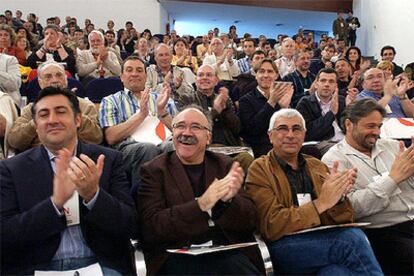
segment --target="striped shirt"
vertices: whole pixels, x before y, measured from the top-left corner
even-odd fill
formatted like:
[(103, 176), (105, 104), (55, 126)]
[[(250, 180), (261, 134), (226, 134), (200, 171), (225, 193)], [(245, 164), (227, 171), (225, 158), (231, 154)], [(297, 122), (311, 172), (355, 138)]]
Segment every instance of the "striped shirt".
[[(108, 96), (102, 99), (100, 106), (99, 115), (99, 120), (101, 128), (105, 128), (117, 125), (126, 121), (133, 115), (140, 111), (140, 102), (138, 98), (129, 90), (125, 88), (125, 89), (118, 92), (114, 94)], [(156, 101), (158, 94), (154, 92), (151, 92), (148, 104), (149, 106), (149, 114), (153, 116), (157, 116)], [(166, 109), (169, 114), (174, 117), (178, 113), (178, 109), (173, 99), (169, 98)]]
[(237, 59), (237, 64), (240, 70), (240, 73), (249, 73), (251, 68), (252, 68), (251, 63), (251, 61), (247, 55), (246, 57), (242, 58), (238, 60)]

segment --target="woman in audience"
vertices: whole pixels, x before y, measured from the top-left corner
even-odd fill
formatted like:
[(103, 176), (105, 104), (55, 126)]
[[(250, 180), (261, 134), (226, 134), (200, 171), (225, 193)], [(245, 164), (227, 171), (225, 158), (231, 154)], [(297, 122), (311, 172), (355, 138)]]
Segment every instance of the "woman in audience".
[(14, 46), (24, 51), (25, 53), (26, 59), (32, 53), (29, 41), (24, 37), (19, 35), (16, 40)]
[(386, 79), (393, 79), (393, 75), (392, 73), (394, 69), (394, 66), (392, 62), (388, 61), (382, 61), (378, 63), (376, 67), (377, 68), (383, 71)]
[(198, 65), (197, 58), (193, 56), (192, 55), (191, 50), (189, 50), (188, 44), (186, 40), (182, 38), (178, 38), (174, 43), (173, 52), (172, 64), (181, 67), (185, 67), (191, 69), (194, 74), (196, 74), (198, 69)]
[(127, 31), (124, 30), (126, 29), (119, 29), (117, 35), (117, 44), (120, 48), (120, 51), (124, 51), (125, 53), (126, 49), (125, 47), (126, 45), (126, 40), (128, 39), (128, 35)]
[(17, 36), (21, 36), (25, 37), (28, 41), (31, 49), (35, 48), (37, 45), (34, 40), (30, 32), (27, 30), (22, 26), (16, 29), (16, 34)]
[(348, 48), (345, 54), (345, 57), (349, 62), (351, 66), (352, 74), (356, 71), (360, 70), (361, 65), (362, 61), (361, 52), (359, 48), (354, 46), (352, 46)]
[(14, 46), (15, 36), (13, 29), (9, 26), (5, 24), (1, 24), (3, 25), (0, 25), (0, 53), (6, 54), (8, 55), (15, 56), (20, 64), (22, 65), (26, 65), (26, 56), (25, 51), (18, 48)]

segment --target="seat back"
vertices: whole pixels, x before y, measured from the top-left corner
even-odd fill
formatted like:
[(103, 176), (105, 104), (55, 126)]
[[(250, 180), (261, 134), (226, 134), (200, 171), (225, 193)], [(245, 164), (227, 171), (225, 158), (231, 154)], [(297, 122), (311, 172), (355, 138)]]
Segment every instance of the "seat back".
[(86, 97), (88, 97), (88, 99), (94, 103), (100, 103), (103, 98), (107, 96), (117, 92), (124, 89), (123, 84), (119, 77), (110, 77), (108, 78), (100, 78), (90, 81), (86, 87)]
[[(38, 82), (38, 77), (36, 77), (33, 79), (28, 83), (24, 94), (28, 97), (28, 102), (34, 102), (34, 101), (37, 97), (41, 89)], [(68, 88), (72, 90), (76, 90), (75, 94), (79, 97), (85, 97), (86, 91), (85, 93), (85, 89), (83, 86), (78, 80), (71, 78), (67, 77), (68, 83)]]

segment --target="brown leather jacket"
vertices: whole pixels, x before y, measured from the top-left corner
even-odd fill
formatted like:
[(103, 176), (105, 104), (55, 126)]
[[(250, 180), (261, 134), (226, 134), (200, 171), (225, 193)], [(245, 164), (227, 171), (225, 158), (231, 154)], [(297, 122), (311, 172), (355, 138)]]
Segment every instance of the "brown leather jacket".
[[(347, 198), (343, 203), (338, 204), (319, 215), (312, 202), (307, 203), (299, 207), (295, 206), (292, 199), (291, 190), (286, 176), (279, 164), (275, 158), (275, 154), (272, 149), (268, 154), (257, 159), (253, 162), (249, 169), (246, 182), (246, 188), (248, 193), (254, 201), (258, 210), (259, 216), (259, 229), (261, 234), (266, 241), (275, 241), (286, 235), (297, 231), (322, 225), (328, 225), (353, 222), (353, 210), (351, 204)], [(319, 160), (310, 156), (304, 155), (306, 162), (306, 169), (313, 185), (316, 196), (319, 196), (321, 188), (329, 171), (326, 165)]]

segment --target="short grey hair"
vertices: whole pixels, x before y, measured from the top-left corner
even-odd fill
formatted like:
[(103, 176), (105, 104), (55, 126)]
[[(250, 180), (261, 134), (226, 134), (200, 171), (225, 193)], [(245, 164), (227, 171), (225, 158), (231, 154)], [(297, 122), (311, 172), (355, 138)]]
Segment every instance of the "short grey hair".
[(158, 52), (161, 47), (166, 47), (171, 55), (172, 53), (172, 51), (171, 46), (170, 48), (167, 44), (163, 43), (159, 43), (155, 49), (154, 50), (154, 55), (157, 55)]
[(176, 114), (172, 120), (172, 125), (174, 125), (176, 123), (178, 115), (186, 111), (191, 110), (199, 113), (206, 117), (208, 124), (208, 128), (210, 132), (212, 132), (213, 126), (213, 121), (210, 115), (204, 110), (203, 110), (201, 106), (195, 104), (191, 104), (186, 106), (177, 114)]
[(97, 34), (101, 39), (103, 43), (105, 43), (105, 39), (103, 33), (97, 30), (94, 30), (90, 32), (88, 36), (88, 41), (90, 45), (91, 43), (91, 37), (93, 34)]
[(306, 123), (301, 113), (295, 109), (287, 108), (283, 108), (273, 114), (270, 120), (268, 131), (269, 133), (274, 127), (275, 121), (281, 118), (288, 118), (299, 117), (301, 120), (304, 130), (306, 131)]
[(38, 70), (37, 68), (37, 73), (39, 77), (41, 77), (44, 70), (49, 67), (52, 66), (54, 66), (58, 68), (64, 72), (65, 72), (64, 66), (62, 64), (58, 63), (55, 61), (48, 61), (39, 65)]
[(214, 67), (212, 65), (208, 64), (204, 64), (202, 65), (198, 68), (198, 72), (201, 68), (208, 67), (212, 70), (214, 75), (216, 76), (216, 71)]

